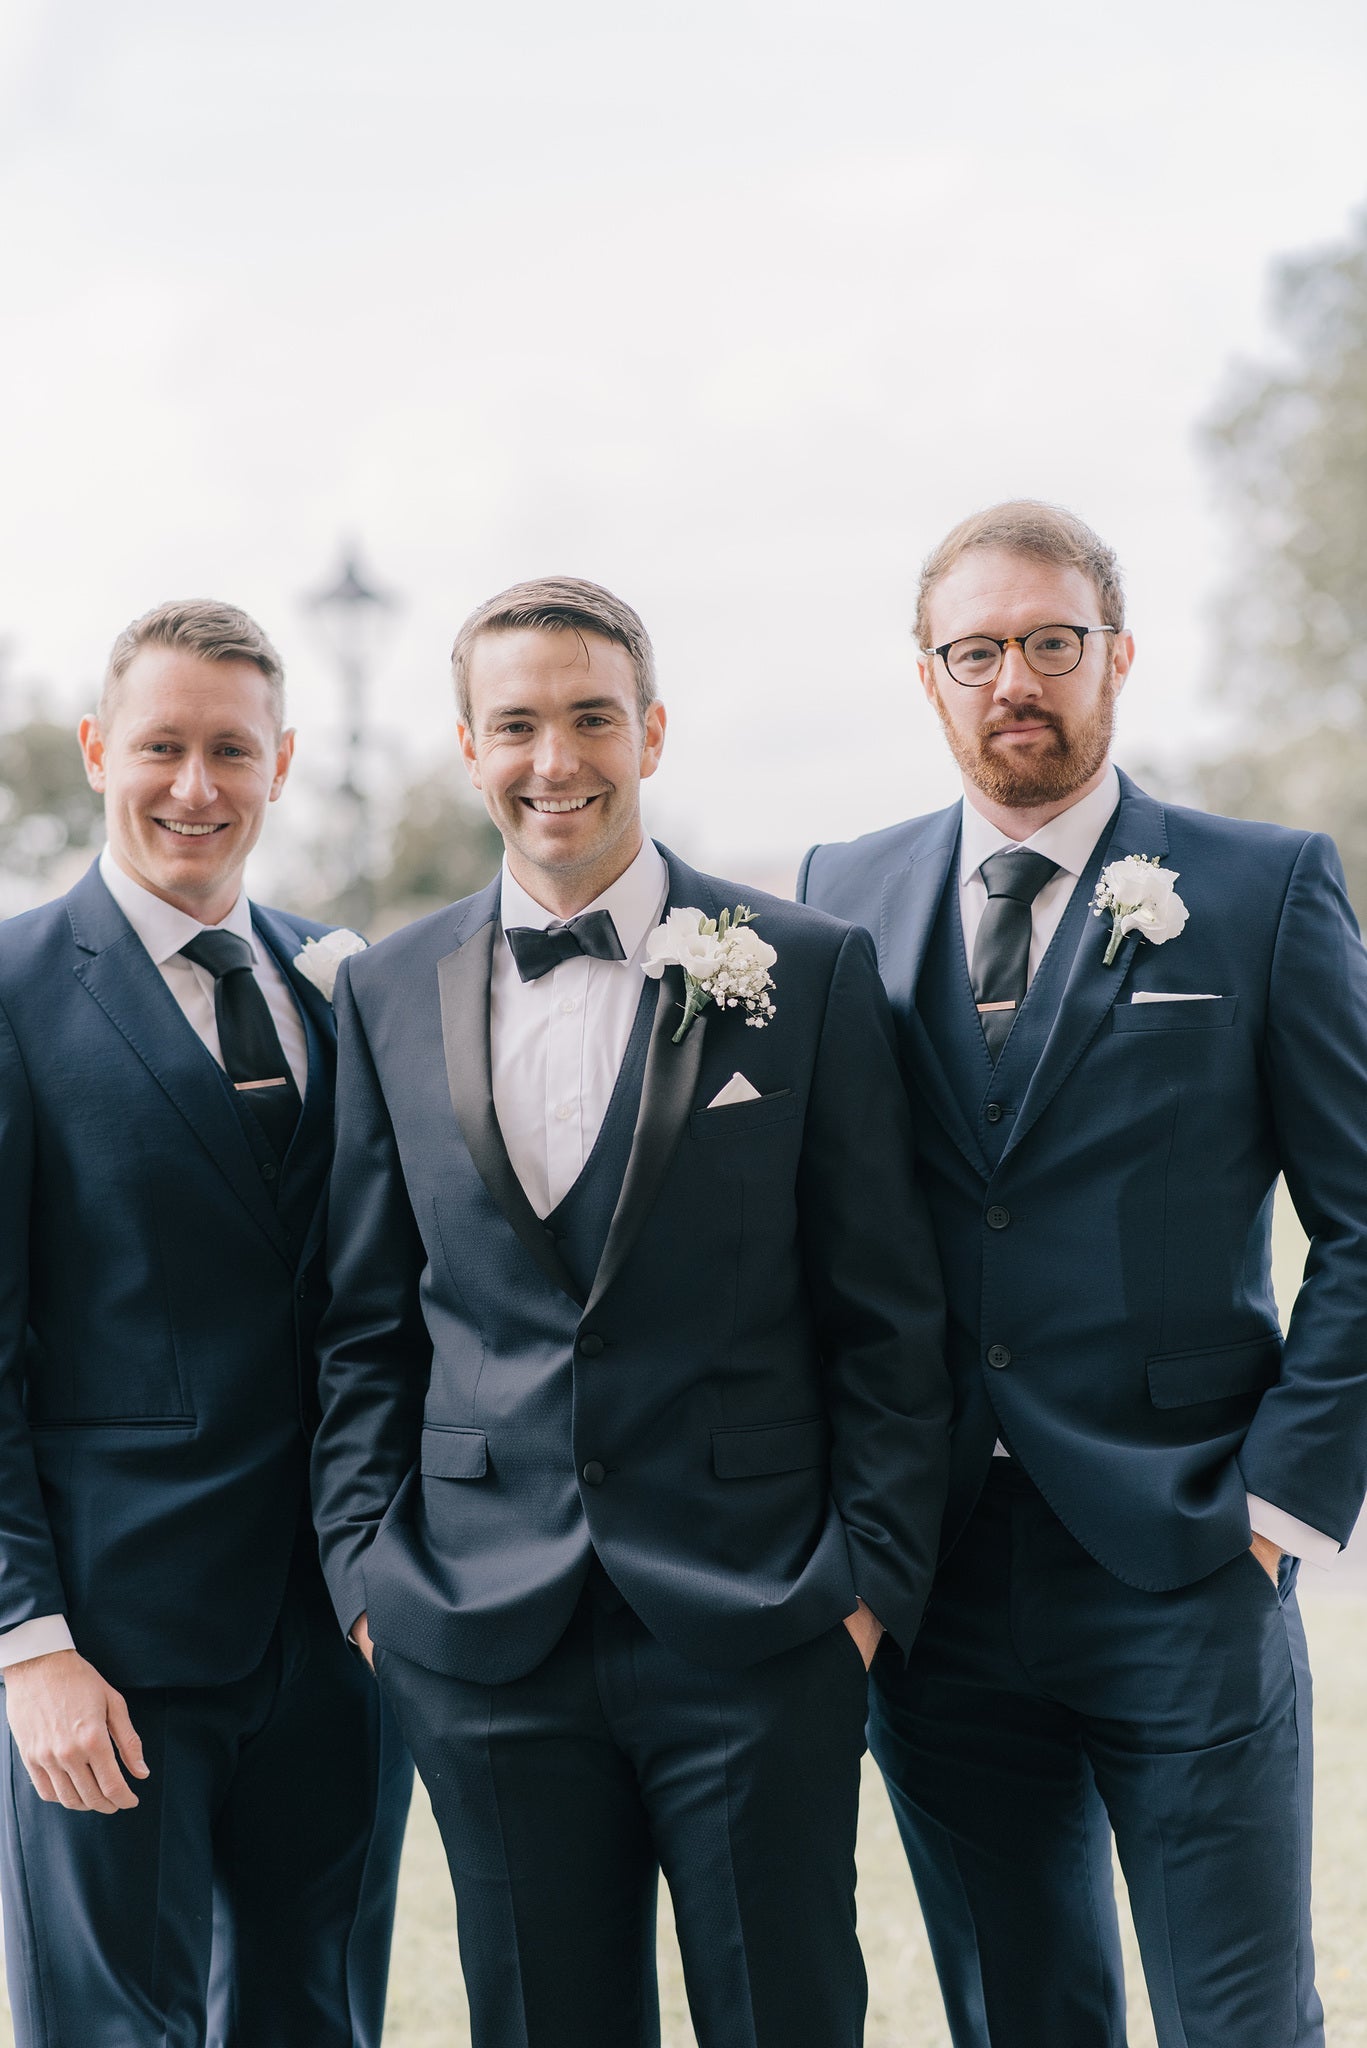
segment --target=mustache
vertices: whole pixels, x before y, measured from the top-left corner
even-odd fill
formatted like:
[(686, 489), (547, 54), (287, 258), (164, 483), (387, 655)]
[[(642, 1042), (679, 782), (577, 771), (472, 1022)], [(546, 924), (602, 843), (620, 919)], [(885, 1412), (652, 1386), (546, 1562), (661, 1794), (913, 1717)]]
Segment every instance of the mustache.
[(1023, 725), (1044, 725), (1060, 736), (1064, 732), (1063, 722), (1059, 715), (1050, 710), (1036, 709), (1021, 711), (1001, 718), (989, 725), (985, 724), (979, 730), (980, 742)]

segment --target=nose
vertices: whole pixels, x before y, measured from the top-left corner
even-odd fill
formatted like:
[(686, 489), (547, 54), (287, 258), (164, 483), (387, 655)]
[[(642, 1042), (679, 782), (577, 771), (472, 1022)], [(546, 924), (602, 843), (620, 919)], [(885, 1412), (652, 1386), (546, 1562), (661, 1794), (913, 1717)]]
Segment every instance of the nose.
[(1009, 642), (1003, 652), (1002, 663), (993, 687), (993, 701), (1004, 705), (1017, 706), (1030, 702), (1040, 697), (1042, 693), (1041, 679), (1030, 666), (1019, 643)]
[(539, 729), (533, 753), (533, 768), (536, 775), (542, 782), (557, 783), (569, 781), (577, 771), (578, 759), (571, 735), (550, 724)]
[(192, 809), (207, 807), (216, 799), (217, 791), (208, 762), (201, 754), (191, 751), (183, 757), (172, 784), (170, 793), (174, 799)]

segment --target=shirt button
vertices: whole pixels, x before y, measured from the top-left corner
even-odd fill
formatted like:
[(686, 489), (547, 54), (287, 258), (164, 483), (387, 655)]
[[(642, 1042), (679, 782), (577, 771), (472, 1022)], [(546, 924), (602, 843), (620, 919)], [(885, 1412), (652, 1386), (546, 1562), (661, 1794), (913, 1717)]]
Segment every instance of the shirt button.
[(604, 1341), (596, 1332), (586, 1332), (578, 1339), (578, 1349), (582, 1357), (593, 1358), (600, 1356), (605, 1348)]
[(998, 1370), (1006, 1368), (1011, 1363), (1011, 1354), (1008, 1348), (999, 1344), (994, 1344), (987, 1349), (986, 1358), (989, 1366)]
[(984, 1113), (988, 1123), (995, 1124), (1002, 1119), (1004, 1112), (1002, 1105), (994, 1101), (986, 1104)]
[(573, 1014), (579, 1008), (576, 999), (565, 997), (559, 1004), (559, 1009), (562, 1014), (567, 1015)]
[(564, 1122), (569, 1119), (573, 1112), (571, 1104), (563, 1103), (556, 1106), (554, 1113), (556, 1120)]
[(605, 1467), (599, 1462), (595, 1460), (590, 1460), (583, 1466), (581, 1476), (586, 1485), (597, 1487), (602, 1484), (606, 1476)]
[(997, 1230), (1005, 1229), (1009, 1224), (1011, 1219), (1009, 1210), (1001, 1206), (995, 1205), (988, 1208), (986, 1215), (986, 1220), (990, 1228)]

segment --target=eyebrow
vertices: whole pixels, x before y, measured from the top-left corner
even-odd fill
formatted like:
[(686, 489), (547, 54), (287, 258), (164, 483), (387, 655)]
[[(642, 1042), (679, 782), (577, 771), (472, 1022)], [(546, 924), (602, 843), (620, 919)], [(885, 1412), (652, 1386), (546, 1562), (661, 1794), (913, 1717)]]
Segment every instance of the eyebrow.
[[(185, 730), (168, 721), (164, 721), (135, 730), (135, 737), (142, 739), (157, 737), (182, 738)], [(229, 728), (210, 735), (211, 740), (215, 742), (230, 741), (241, 744), (257, 744), (258, 736), (246, 731)]]
[[(566, 708), (572, 712), (623, 708), (618, 699), (608, 696), (599, 696), (575, 701)], [(534, 707), (507, 705), (494, 707), (485, 715), (489, 721), (510, 717), (535, 717), (543, 714)]]

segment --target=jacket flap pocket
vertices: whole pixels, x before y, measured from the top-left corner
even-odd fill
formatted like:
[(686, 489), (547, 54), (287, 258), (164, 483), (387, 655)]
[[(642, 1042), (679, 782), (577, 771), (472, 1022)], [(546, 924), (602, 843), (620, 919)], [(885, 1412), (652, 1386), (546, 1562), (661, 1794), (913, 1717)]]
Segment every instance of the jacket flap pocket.
[(1279, 1375), (1283, 1341), (1278, 1333), (1270, 1333), (1235, 1345), (1153, 1356), (1146, 1361), (1150, 1398), (1156, 1409), (1172, 1409), (1261, 1392), (1275, 1383)]
[(769, 1425), (719, 1429), (712, 1432), (714, 1475), (723, 1479), (772, 1475), (824, 1466), (828, 1454), (829, 1428), (824, 1419), (819, 1418)]
[(458, 1479), (478, 1478), (487, 1471), (487, 1438), (484, 1430), (430, 1425), (422, 1428), (421, 1471), (424, 1476)]
[(802, 1098), (791, 1089), (786, 1088), (741, 1102), (693, 1110), (690, 1125), (693, 1136), (703, 1138), (730, 1135), (785, 1121), (800, 1114), (802, 1109)]
[(1224, 995), (1196, 1001), (1151, 1002), (1142, 1004), (1119, 1002), (1111, 1009), (1113, 1031), (1172, 1031), (1226, 1027), (1232, 1025), (1238, 1004), (1238, 996)]

